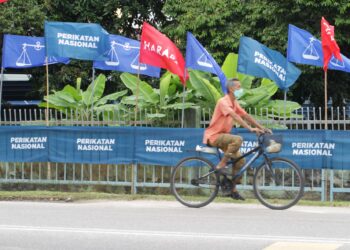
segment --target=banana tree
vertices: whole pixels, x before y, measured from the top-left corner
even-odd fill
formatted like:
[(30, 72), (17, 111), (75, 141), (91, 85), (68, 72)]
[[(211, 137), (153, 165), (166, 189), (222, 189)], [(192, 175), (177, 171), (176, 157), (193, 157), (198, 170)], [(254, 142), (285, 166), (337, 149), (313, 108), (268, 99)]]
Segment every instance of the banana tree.
[[(178, 89), (179, 82), (176, 76), (167, 71), (160, 79), (160, 85), (159, 89), (154, 88), (153, 89), (151, 85), (144, 81), (142, 81), (137, 77), (131, 74), (127, 73), (122, 73), (120, 77), (125, 86), (130, 89), (133, 94), (134, 95), (123, 97), (120, 104), (122, 104), (135, 107), (136, 105), (141, 110), (150, 111), (145, 114), (141, 114), (141, 120), (144, 117), (148, 119), (160, 119), (165, 117), (177, 110), (184, 108), (195, 107), (195, 103), (189, 102), (182, 103), (182, 97), (183, 93), (179, 92)], [(191, 96), (191, 91), (188, 91), (184, 94)]]
[[(122, 91), (103, 96), (104, 88), (105, 90), (106, 77), (101, 73), (88, 87), (85, 91), (80, 88), (81, 79), (77, 78), (76, 87), (67, 84), (61, 91), (53, 91), (53, 94), (44, 97), (44, 101), (38, 105), (41, 107), (46, 107), (47, 103), (50, 108), (58, 110), (69, 119), (73, 114), (75, 118), (83, 121), (87, 121), (95, 119), (101, 114), (105, 115), (105, 112), (119, 110), (125, 108), (119, 103), (115, 103), (119, 98), (127, 94), (127, 90)], [(115, 104), (109, 104), (112, 100)]]

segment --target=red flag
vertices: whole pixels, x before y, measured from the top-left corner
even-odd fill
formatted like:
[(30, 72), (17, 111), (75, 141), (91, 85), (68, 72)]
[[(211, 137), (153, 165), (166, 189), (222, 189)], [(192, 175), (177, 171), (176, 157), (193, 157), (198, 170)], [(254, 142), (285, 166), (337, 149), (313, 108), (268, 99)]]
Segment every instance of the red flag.
[[(142, 29), (140, 49), (140, 57), (139, 61), (146, 64), (167, 69), (171, 72), (179, 76), (182, 83), (185, 84), (185, 61), (180, 51), (176, 46), (170, 39), (146, 22), (144, 22)], [(186, 72), (186, 79), (188, 78), (188, 74)]]
[(4, 3), (8, 1), (6, 0), (0, 0), (0, 3)]
[(324, 71), (327, 71), (328, 67), (328, 64), (333, 54), (338, 60), (342, 61), (342, 58), (340, 53), (340, 49), (334, 37), (334, 26), (329, 25), (329, 23), (322, 16), (321, 25), (321, 35), (322, 47), (324, 59)]

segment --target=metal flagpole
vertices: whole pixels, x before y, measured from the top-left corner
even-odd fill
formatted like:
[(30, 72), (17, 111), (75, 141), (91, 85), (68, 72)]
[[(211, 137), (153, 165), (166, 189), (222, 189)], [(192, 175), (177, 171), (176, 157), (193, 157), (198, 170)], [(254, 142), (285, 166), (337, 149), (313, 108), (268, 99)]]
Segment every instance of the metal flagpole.
[[(95, 85), (94, 80), (95, 82), (95, 69), (93, 66), (92, 75), (92, 97), (91, 112), (91, 122), (93, 122), (93, 110), (94, 106), (93, 102), (94, 98), (94, 89)], [(93, 125), (92, 123), (91, 125)]]
[(46, 56), (46, 84), (46, 93), (47, 97), (46, 102), (47, 102), (46, 107), (46, 116), (45, 114), (46, 120), (46, 126), (49, 126), (49, 118), (48, 120), (49, 112), (49, 79), (48, 62), (48, 57)]
[(4, 69), (2, 66), (1, 70), (0, 81), (0, 122), (2, 119), (1, 115), (2, 105), (2, 95), (3, 83), (4, 73)]
[(327, 131), (328, 127), (328, 114), (327, 99), (327, 71), (326, 69), (324, 76), (324, 89), (325, 87), (324, 92), (325, 90), (324, 94), (326, 95), (324, 95), (325, 101), (324, 99), (325, 103), (325, 128)]
[(137, 117), (138, 109), (138, 99), (139, 93), (140, 77), (140, 63), (138, 60), (138, 69), (137, 74), (138, 78), (137, 83), (136, 95), (135, 106), (135, 121), (134, 126), (136, 126)]
[(287, 91), (286, 89), (284, 92), (284, 124), (286, 127), (286, 101), (287, 95), (286, 97)]
[[(185, 98), (185, 83), (183, 85), (183, 100), (182, 104), (183, 102), (182, 111), (182, 117), (181, 124), (181, 128), (184, 128), (184, 114)], [(184, 77), (184, 81), (186, 82), (186, 69), (185, 67)]]
[[(49, 78), (48, 61), (48, 57), (46, 56), (46, 89), (46, 93), (47, 97), (46, 102), (47, 102), (46, 107), (46, 126), (49, 126), (49, 118), (48, 120), (49, 112)], [(47, 179), (51, 179), (51, 169), (50, 162), (47, 162)]]
[[(324, 88), (325, 108), (325, 130), (329, 129), (328, 128), (328, 115), (327, 98), (327, 71), (326, 69), (324, 76)], [(322, 169), (323, 172), (324, 170), (324, 200), (327, 201), (327, 197), (328, 197), (327, 193), (328, 187), (327, 188), (328, 182), (328, 170), (326, 169)]]

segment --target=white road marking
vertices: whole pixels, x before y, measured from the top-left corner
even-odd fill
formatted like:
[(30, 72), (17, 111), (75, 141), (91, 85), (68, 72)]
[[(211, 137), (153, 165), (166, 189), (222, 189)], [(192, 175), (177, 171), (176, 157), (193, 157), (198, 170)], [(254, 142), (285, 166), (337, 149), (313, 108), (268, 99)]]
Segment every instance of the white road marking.
[(309, 243), (291, 242), (277, 242), (263, 249), (264, 250), (282, 250), (280, 249), (287, 250), (335, 250), (343, 245), (342, 244), (338, 244), (320, 243), (322, 244), (316, 243)]
[(200, 233), (181, 232), (163, 231), (155, 231), (133, 230), (101, 229), (103, 228), (82, 228), (60, 227), (49, 227), (31, 226), (9, 225), (0, 225), (0, 231), (24, 231), (39, 232), (74, 233), (108, 234), (126, 236), (131, 236), (129, 235), (138, 236), (151, 237), (155, 236), (170, 237), (179, 237), (198, 238), (213, 239), (236, 240), (243, 240), (241, 239), (250, 240), (270, 241), (299, 242), (323, 243), (336, 244), (350, 244), (350, 238), (332, 238), (310, 237), (302, 237), (290, 236), (274, 235), (276, 236), (268, 235), (252, 235), (230, 234), (222, 234)]

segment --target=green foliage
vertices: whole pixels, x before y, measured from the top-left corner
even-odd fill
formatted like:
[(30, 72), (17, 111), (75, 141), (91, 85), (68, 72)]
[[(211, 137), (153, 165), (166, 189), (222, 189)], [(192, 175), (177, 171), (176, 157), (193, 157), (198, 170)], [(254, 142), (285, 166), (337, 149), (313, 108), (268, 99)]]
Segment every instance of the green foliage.
[[(304, 0), (281, 1), (277, 0), (251, 0), (247, 1), (231, 0), (195, 0), (191, 1), (174, 0), (165, 2), (163, 10), (172, 22), (162, 29), (173, 38), (177, 40), (182, 48), (185, 48), (185, 37), (186, 31), (192, 32), (214, 57), (220, 63), (229, 52), (238, 52), (240, 36), (245, 35), (257, 40), (269, 47), (283, 53), (287, 50), (288, 24), (293, 24), (310, 32), (320, 39), (320, 20), (323, 15), (335, 28), (336, 39), (342, 52), (345, 56), (350, 57), (350, 38), (347, 34), (350, 29), (349, 13), (350, 9), (350, 2), (346, 0), (335, 1), (325, 0), (316, 1)], [(289, 91), (289, 97), (296, 101), (301, 102), (311, 95), (312, 101), (318, 105), (323, 105), (323, 71), (321, 67), (316, 68), (311, 66), (297, 65), (302, 71), (302, 75)], [(344, 72), (328, 70), (329, 94), (335, 103), (341, 104), (342, 98), (350, 98), (350, 75)], [(283, 96), (283, 92), (278, 92), (279, 97)]]
[(137, 77), (131, 74), (127, 73), (121, 73), (121, 79), (125, 86), (132, 91), (133, 95), (131, 96), (124, 97), (121, 101), (122, 104), (130, 106), (136, 106), (145, 110), (148, 110), (147, 119), (153, 119), (162, 118), (170, 114), (174, 113), (175, 110), (182, 109), (184, 104), (186, 108), (195, 106), (193, 103), (189, 102), (182, 103), (182, 95), (177, 92), (178, 91), (174, 92), (171, 86), (179, 84), (180, 80), (169, 72), (166, 72), (162, 77), (160, 81), (160, 89), (152, 88), (148, 83), (144, 81), (140, 81)]
[[(56, 109), (60, 111), (69, 119), (73, 111), (75, 119), (88, 121), (99, 118), (92, 116), (100, 113), (98, 112), (113, 111), (124, 108), (119, 104), (108, 104), (109, 100), (115, 102), (119, 98), (127, 94), (127, 90), (122, 91), (110, 94), (102, 97), (105, 87), (106, 77), (101, 74), (88, 87), (85, 91), (80, 89), (80, 79), (77, 80), (77, 84), (76, 88), (70, 85), (66, 85), (62, 90), (56, 91), (52, 94), (44, 97), (45, 101), (38, 105), (41, 107), (46, 107), (48, 102), (50, 108)], [(74, 112), (76, 111), (85, 111), (83, 112)]]

